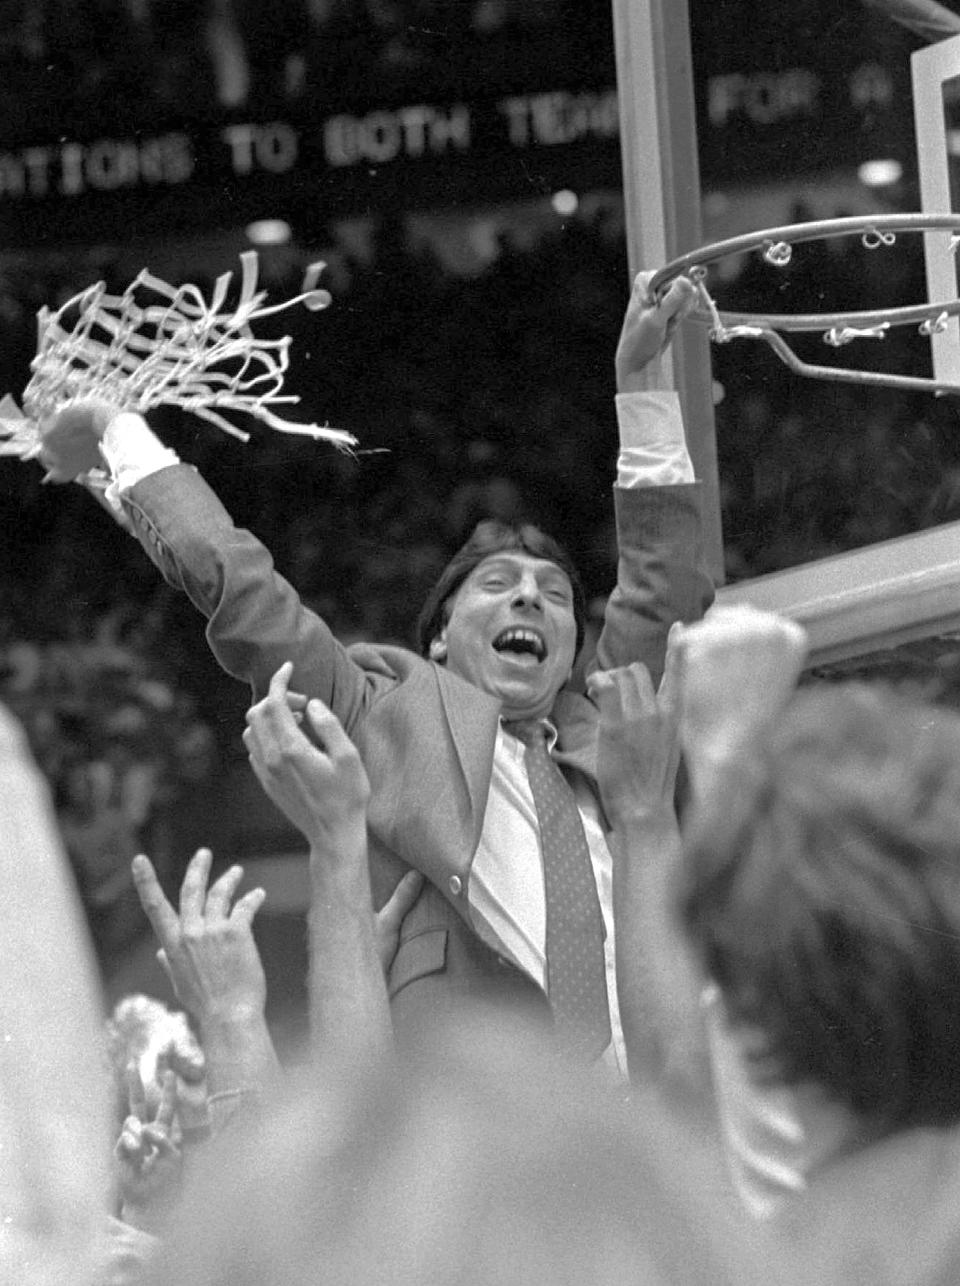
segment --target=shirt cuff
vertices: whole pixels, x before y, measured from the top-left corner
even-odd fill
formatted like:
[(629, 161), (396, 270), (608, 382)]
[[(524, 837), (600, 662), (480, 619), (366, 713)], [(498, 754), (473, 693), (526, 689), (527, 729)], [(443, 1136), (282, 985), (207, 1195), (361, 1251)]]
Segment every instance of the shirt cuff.
[(671, 390), (653, 390), (642, 392), (619, 393), (615, 396), (620, 439), (620, 453), (618, 458), (617, 485), (624, 488), (688, 484), (696, 481), (693, 465), (687, 448), (678, 394)]
[(132, 412), (123, 412), (112, 418), (101, 439), (100, 449), (109, 471), (111, 479), (108, 495), (118, 496), (123, 494), (137, 482), (163, 468), (179, 463), (178, 455), (163, 444), (140, 415)]

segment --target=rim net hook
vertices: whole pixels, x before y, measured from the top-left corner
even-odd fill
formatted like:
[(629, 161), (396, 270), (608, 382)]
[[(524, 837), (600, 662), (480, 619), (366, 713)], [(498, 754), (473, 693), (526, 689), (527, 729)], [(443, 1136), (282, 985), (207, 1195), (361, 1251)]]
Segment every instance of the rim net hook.
[(763, 258), (772, 265), (778, 267), (784, 267), (792, 260), (793, 248), (787, 241), (769, 241), (764, 243), (763, 252)]
[(889, 231), (882, 231), (870, 226), (862, 235), (861, 240), (864, 247), (869, 250), (874, 250), (882, 247), (892, 247), (896, 241), (896, 233)]

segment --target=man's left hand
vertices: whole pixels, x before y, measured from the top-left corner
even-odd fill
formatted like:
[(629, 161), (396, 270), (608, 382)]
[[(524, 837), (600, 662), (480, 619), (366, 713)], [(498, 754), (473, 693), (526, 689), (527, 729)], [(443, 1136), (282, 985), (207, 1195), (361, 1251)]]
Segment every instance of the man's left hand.
[(628, 303), (616, 351), (615, 363), (618, 392), (642, 391), (650, 387), (650, 373), (648, 369), (669, 344), (679, 323), (695, 306), (698, 296), (696, 287), (687, 276), (678, 276), (659, 300), (650, 295), (649, 284), (655, 274), (646, 270), (636, 276)]

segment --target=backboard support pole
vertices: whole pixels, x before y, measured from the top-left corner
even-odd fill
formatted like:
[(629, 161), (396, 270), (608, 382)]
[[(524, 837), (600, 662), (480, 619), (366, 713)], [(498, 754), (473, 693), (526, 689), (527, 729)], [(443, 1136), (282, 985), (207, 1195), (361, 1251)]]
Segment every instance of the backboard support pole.
[[(631, 282), (638, 271), (657, 268), (702, 244), (699, 170), (688, 0), (613, 0), (613, 8), (628, 262)], [(704, 536), (708, 567), (718, 585), (723, 582), (723, 550), (709, 337), (701, 327), (686, 326), (678, 333), (671, 350), (671, 361), (663, 363), (665, 387), (675, 388), (680, 396), (692, 459), (704, 492)]]

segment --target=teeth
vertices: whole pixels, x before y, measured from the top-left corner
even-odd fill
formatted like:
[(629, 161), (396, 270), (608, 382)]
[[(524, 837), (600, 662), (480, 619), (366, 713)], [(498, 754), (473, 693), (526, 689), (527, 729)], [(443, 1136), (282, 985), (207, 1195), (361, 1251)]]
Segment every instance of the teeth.
[(529, 649), (538, 659), (542, 659), (546, 654), (546, 647), (542, 636), (536, 631), (520, 627), (516, 627), (503, 631), (494, 641), (495, 650), (501, 651), (519, 644), (525, 649)]

